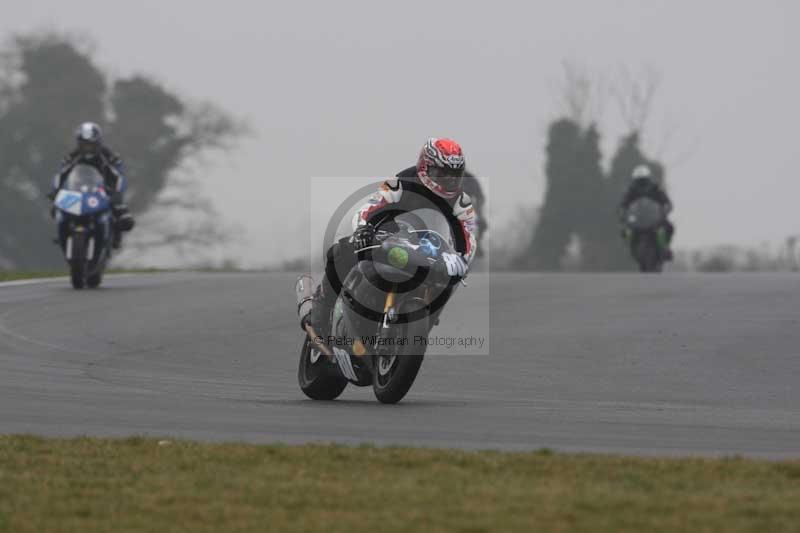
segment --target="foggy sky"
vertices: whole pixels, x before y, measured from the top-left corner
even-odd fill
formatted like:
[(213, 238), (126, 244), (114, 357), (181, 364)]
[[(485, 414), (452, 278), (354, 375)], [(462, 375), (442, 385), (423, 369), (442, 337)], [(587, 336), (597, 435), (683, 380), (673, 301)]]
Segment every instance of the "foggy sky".
[[(723, 243), (754, 244), (779, 241), (800, 229), (800, 187), (798, 138), (800, 79), (797, 62), (800, 39), (791, 24), (800, 20), (800, 4), (792, 1), (618, 1), (448, 2), (249, 2), (232, 0), (207, 4), (185, 0), (120, 2), (2, 0), (1, 35), (36, 29), (78, 30), (92, 36), (100, 63), (116, 74), (147, 73), (191, 99), (210, 100), (249, 120), (258, 135), (209, 169), (208, 188), (221, 211), (244, 228), (251, 245), (239, 251), (245, 263), (254, 267), (307, 252), (308, 181), (311, 176), (386, 176), (412, 164), (426, 136), (452, 136), (463, 144), (470, 168), (490, 179), (492, 226), (497, 230), (510, 223), (517, 205), (539, 205), (544, 193), (544, 146), (547, 123), (560, 113), (557, 90), (565, 58), (598, 73), (612, 74), (624, 65), (634, 71), (652, 66), (663, 78), (643, 146), (667, 164), (669, 185), (676, 207), (676, 248)], [(606, 158), (624, 131), (612, 101), (599, 118)]]

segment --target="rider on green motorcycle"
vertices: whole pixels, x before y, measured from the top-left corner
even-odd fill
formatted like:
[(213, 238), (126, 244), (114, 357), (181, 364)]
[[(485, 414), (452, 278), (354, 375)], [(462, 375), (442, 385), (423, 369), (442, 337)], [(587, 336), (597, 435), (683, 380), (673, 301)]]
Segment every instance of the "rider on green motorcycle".
[(664, 211), (663, 227), (666, 234), (666, 249), (664, 250), (667, 260), (672, 259), (672, 252), (670, 248), (670, 244), (674, 233), (674, 225), (668, 220), (667, 215), (672, 211), (673, 207), (671, 200), (661, 185), (660, 181), (653, 173), (649, 165), (645, 164), (641, 164), (634, 168), (631, 176), (632, 180), (620, 204), (620, 218), (623, 219), (629, 208), (635, 201), (641, 198), (648, 198), (658, 203)]

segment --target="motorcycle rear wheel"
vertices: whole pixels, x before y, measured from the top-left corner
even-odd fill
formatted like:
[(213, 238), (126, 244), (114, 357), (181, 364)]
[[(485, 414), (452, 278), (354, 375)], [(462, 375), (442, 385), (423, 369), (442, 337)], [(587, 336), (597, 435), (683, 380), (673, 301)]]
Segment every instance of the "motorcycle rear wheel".
[(87, 284), (89, 288), (95, 288), (99, 287), (102, 282), (103, 276), (102, 272), (97, 272), (87, 277)]
[(326, 356), (318, 351), (307, 337), (302, 344), (298, 373), (298, 380), (300, 388), (306, 396), (314, 400), (325, 401), (335, 400), (347, 386), (348, 382), (345, 378), (337, 375), (327, 360)]

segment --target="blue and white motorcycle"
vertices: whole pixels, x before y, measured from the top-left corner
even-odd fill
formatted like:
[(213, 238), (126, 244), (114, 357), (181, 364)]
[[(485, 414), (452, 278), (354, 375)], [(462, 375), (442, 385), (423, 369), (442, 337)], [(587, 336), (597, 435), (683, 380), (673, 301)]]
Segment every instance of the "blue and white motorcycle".
[(104, 271), (111, 255), (112, 221), (111, 204), (102, 175), (94, 166), (79, 163), (70, 172), (54, 199), (55, 216), (58, 227), (58, 240), (67, 262), (70, 266), (71, 283), (75, 289), (96, 288), (101, 284)]

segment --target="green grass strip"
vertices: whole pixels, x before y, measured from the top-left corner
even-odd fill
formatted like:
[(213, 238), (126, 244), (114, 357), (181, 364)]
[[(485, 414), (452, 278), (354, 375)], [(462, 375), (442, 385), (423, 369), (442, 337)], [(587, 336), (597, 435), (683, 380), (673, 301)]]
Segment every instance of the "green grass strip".
[(467, 533), (489, 531), (721, 531), (797, 531), (800, 526), (800, 461), (775, 462), (740, 459), (669, 459), (590, 455), (563, 455), (547, 452), (513, 453), (312, 445), (305, 446), (217, 444), (132, 438), (120, 440), (86, 438), (57, 440), (25, 436), (0, 436), (0, 531), (18, 532), (249, 531), (319, 531), (334, 532), (451, 531)]
[(59, 277), (63, 277), (68, 275), (68, 272), (44, 271), (6, 271), (0, 270), (0, 282), (22, 280), (46, 278)]
[[(0, 282), (7, 281), (11, 281), (60, 277), (69, 277), (69, 270), (65, 268), (63, 271), (6, 271), (0, 270)], [(108, 274), (115, 274), (154, 273), (171, 272), (171, 270), (152, 268), (144, 268), (142, 269), (110, 269), (105, 272)]]

